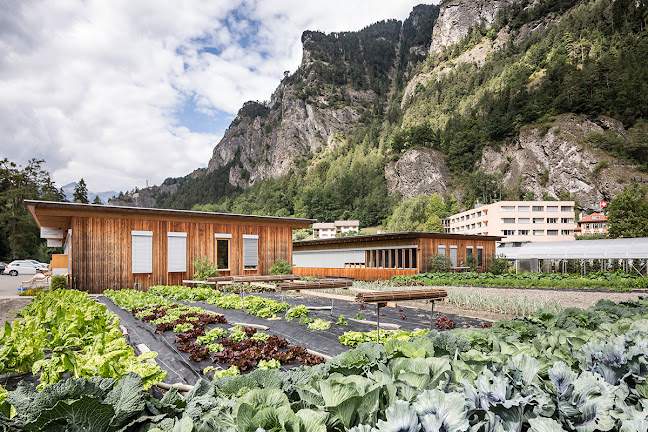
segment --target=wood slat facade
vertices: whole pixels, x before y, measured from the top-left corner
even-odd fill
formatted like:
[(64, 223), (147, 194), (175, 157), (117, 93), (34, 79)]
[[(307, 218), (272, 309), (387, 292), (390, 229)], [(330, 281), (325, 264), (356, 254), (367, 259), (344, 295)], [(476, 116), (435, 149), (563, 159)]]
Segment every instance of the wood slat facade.
[[(70, 248), (71, 264), (69, 271), (73, 288), (99, 294), (106, 289), (132, 288), (137, 281), (143, 289), (156, 284), (179, 285), (185, 279), (192, 279), (194, 272), (193, 262), (196, 257), (206, 257), (216, 263), (216, 243), (215, 234), (229, 234), (229, 271), (222, 271), (221, 275), (267, 275), (276, 260), (284, 259), (292, 263), (292, 230), (309, 226), (314, 221), (306, 219), (300, 219), (152, 209), (138, 209), (107, 206), (30, 201), (26, 204), (39, 226), (62, 228), (66, 231), (71, 230)], [(152, 231), (152, 273), (132, 273), (132, 231)], [(186, 254), (187, 270), (183, 272), (168, 272), (168, 236), (169, 232), (186, 233)], [(258, 265), (256, 270), (243, 269), (243, 235), (258, 235)]]
[(451, 246), (457, 246), (457, 263), (466, 263), (466, 247), (473, 247), (473, 253), (477, 254), (478, 247), (482, 250), (482, 269), (486, 268), (491, 258), (495, 255), (496, 241), (501, 240), (499, 236), (464, 235), (437, 233), (404, 232), (357, 236), (295, 242), (293, 244), (293, 253), (297, 256), (300, 252), (311, 251), (319, 251), (322, 255), (322, 263), (326, 262), (326, 254), (330, 255), (345, 249), (364, 251), (365, 257), (363, 265), (351, 265), (347, 268), (334, 267), (313, 263), (309, 266), (297, 265), (293, 268), (293, 272), (302, 276), (327, 277), (347, 277), (359, 280), (385, 280), (397, 275), (415, 274), (430, 271), (430, 258), (438, 252), (440, 244), (444, 246), (446, 255), (450, 256)]

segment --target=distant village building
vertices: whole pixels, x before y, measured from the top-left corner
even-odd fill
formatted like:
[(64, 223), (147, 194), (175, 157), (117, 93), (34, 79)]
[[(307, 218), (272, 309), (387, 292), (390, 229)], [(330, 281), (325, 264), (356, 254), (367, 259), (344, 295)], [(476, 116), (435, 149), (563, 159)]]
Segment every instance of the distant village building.
[(458, 213), (447, 218), (449, 222), (445, 222), (446, 231), (452, 234), (477, 234), (503, 237), (500, 246), (520, 246), (529, 242), (574, 241), (575, 218), (574, 201), (501, 201), (495, 203), (477, 206), (473, 209)]
[(351, 232), (359, 233), (359, 220), (339, 220), (332, 223), (317, 223), (313, 224), (313, 238), (317, 239), (334, 238), (338, 234), (345, 234)]
[(575, 230), (576, 234), (586, 235), (595, 234), (608, 234), (608, 220), (604, 214), (597, 213), (593, 213), (577, 221), (578, 226)]
[(486, 269), (496, 250), (496, 243), (501, 237), (493, 236), (416, 232), (398, 232), (301, 241), (293, 242), (293, 273), (302, 276), (312, 276), (321, 278), (332, 277), (345, 277), (360, 280), (385, 280), (397, 275), (413, 274), (430, 271), (430, 258), (437, 254), (445, 255), (449, 258), (453, 271), (464, 271), (468, 269), (466, 262), (468, 255), (474, 255), (477, 260), (478, 272)]

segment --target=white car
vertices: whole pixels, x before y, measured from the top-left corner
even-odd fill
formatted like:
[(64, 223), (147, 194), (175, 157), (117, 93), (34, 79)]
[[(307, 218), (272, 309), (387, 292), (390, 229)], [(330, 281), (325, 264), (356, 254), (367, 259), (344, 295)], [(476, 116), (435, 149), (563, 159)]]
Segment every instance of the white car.
[(7, 274), (12, 276), (16, 276), (20, 274), (35, 274), (40, 271), (42, 271), (42, 268), (29, 261), (23, 260), (14, 261), (7, 265), (4, 270), (4, 274)]
[(33, 264), (36, 268), (41, 270), (44, 271), (48, 271), (49, 269), (49, 265), (38, 261), (29, 259), (30, 260), (21, 260), (24, 261), (29, 262)]

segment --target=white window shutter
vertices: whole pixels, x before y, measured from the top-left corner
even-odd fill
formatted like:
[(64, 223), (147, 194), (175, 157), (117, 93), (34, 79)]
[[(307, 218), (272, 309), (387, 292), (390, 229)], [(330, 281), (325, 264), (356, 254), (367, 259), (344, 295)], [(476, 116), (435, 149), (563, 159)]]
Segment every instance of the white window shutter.
[(153, 231), (131, 231), (132, 243), (132, 273), (152, 273), (152, 243)]
[(258, 267), (258, 235), (243, 235), (243, 267)]
[(167, 232), (168, 242), (168, 272), (187, 272), (187, 248), (186, 244), (187, 240), (187, 233), (183, 232)]

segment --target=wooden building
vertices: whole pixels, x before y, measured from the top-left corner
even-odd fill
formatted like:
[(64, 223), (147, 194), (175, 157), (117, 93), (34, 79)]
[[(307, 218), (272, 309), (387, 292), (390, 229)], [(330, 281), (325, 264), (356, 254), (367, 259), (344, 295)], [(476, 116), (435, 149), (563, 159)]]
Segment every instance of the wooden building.
[(161, 209), (141, 208), (37, 201), (26, 201), (27, 207), (40, 228), (42, 237), (63, 244), (68, 263), (68, 274), (73, 288), (99, 294), (106, 289), (132, 288), (136, 283), (143, 288), (159, 284), (172, 285), (181, 284), (183, 279), (192, 279), (194, 272), (193, 262), (196, 257), (206, 257), (218, 265), (221, 275), (267, 275), (275, 261), (281, 259), (292, 261), (292, 229), (308, 228), (314, 220), (289, 218)]
[(360, 280), (384, 280), (396, 275), (415, 274), (430, 271), (430, 258), (436, 254), (443, 254), (449, 257), (454, 270), (459, 271), (466, 269), (466, 257), (472, 253), (477, 259), (480, 271), (486, 268), (490, 259), (495, 255), (496, 241), (501, 240), (500, 236), (464, 235), (444, 233), (401, 232), (293, 242), (293, 273), (303, 276), (326, 277), (348, 277)]

